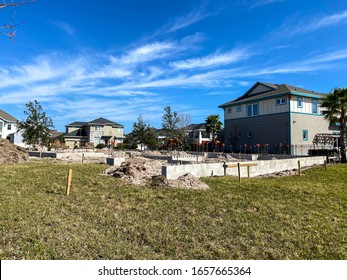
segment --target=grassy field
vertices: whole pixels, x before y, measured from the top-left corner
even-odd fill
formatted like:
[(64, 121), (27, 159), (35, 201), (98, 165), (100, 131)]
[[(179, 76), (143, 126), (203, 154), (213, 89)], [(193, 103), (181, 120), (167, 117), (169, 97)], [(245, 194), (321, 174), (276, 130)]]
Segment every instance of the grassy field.
[(245, 179), (240, 183), (233, 177), (203, 179), (211, 188), (206, 191), (128, 186), (116, 179), (100, 174), (107, 166), (92, 164), (79, 164), (71, 165), (73, 169), (72, 189), (69, 198), (64, 195), (68, 164), (49, 161), (12, 165), (0, 165), (0, 259), (7, 259), (347, 259), (347, 165), (329, 166), (327, 173), (320, 167), (308, 170), (300, 177), (286, 177), (262, 179)]

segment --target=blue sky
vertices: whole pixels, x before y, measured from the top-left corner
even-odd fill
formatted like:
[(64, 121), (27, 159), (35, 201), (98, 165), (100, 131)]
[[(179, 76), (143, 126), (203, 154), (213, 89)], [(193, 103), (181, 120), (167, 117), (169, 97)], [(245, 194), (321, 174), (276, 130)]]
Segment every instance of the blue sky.
[(14, 23), (26, 22), (17, 27), (16, 41), (12, 42), (4, 36), (0, 37), (0, 72), (2, 78), (0, 84), (0, 107), (21, 121), (24, 117), (25, 103), (37, 99), (53, 121), (57, 130), (64, 131), (65, 125), (74, 121), (89, 121), (99, 117), (104, 117), (124, 125), (126, 134), (131, 131), (133, 123), (140, 114), (154, 127), (160, 128), (164, 105), (169, 105), (174, 111), (190, 114), (192, 124), (202, 122), (211, 114), (219, 114), (223, 120), (222, 110), (217, 106), (241, 95), (256, 82), (285, 83), (328, 94), (335, 87), (347, 87), (347, 1), (343, 0), (237, 0), (233, 1), (219, 0), (178, 0), (172, 1), (150, 0), (100, 0), (96, 1), (86, 0), (40, 0), (34, 4), (0, 10), (2, 23), (9, 22), (15, 12)]

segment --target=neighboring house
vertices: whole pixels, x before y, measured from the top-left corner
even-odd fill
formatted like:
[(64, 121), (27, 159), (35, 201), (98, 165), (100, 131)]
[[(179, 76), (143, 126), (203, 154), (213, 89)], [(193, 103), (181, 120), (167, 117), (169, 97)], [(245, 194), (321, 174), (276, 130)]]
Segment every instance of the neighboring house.
[(0, 110), (0, 138), (7, 139), (12, 143), (17, 145), (20, 146), (24, 147), (26, 145), (23, 143), (23, 139), (21, 133), (17, 132), (18, 125), (17, 127), (18, 120), (6, 112), (2, 110)]
[(330, 122), (323, 117), (320, 105), (321, 99), (327, 95), (285, 84), (275, 84), (258, 82), (240, 97), (232, 101), (223, 104), (218, 107), (224, 109), (225, 144), (226, 150), (230, 150), (234, 151), (243, 150), (245, 146), (249, 147), (253, 147), (258, 144), (262, 147), (265, 145), (270, 153), (283, 152), (290, 154), (307, 154), (307, 150), (312, 147), (316, 135), (326, 133), (331, 134), (337, 128), (330, 126)]
[(201, 124), (191, 124), (184, 128), (186, 134), (188, 138), (188, 144), (202, 144), (203, 142), (207, 143), (211, 141), (212, 139), (212, 133), (208, 133), (206, 132), (206, 128), (204, 123), (199, 123)]
[(86, 143), (91, 142), (95, 146), (99, 144), (103, 144), (108, 145), (115, 146), (119, 143), (122, 143), (124, 138), (124, 126), (104, 118), (100, 118), (87, 122), (74, 122), (66, 126), (66, 132), (64, 135), (65, 145), (71, 148), (78, 147), (82, 147), (86, 145)]

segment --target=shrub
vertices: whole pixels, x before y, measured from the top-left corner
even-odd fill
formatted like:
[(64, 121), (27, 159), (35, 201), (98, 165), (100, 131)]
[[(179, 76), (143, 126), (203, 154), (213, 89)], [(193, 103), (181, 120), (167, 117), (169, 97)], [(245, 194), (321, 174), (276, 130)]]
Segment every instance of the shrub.
[(96, 149), (101, 149), (105, 148), (105, 144), (101, 143), (100, 142), (97, 146), (96, 144)]
[(337, 154), (337, 149), (309, 149), (308, 151), (308, 155), (313, 156), (336, 156)]

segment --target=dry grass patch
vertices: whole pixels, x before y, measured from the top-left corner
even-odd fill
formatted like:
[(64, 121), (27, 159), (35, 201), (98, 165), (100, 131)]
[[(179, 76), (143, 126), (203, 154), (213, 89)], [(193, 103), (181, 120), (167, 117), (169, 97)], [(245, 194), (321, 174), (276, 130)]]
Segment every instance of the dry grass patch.
[(123, 181), (102, 175), (107, 166), (92, 164), (72, 164), (73, 174), (71, 193), (69, 197), (64, 196), (68, 164), (51, 161), (0, 165), (1, 176), (0, 181), (0, 259), (7, 259), (347, 259), (347, 253), (347, 193), (346, 189), (347, 173), (347, 165), (329, 166), (328, 173), (321, 168), (310, 169), (301, 177), (265, 178), (245, 179), (239, 184), (236, 178), (205, 178), (204, 182), (209, 185), (211, 189), (202, 191), (182, 189), (139, 187), (128, 185)]

